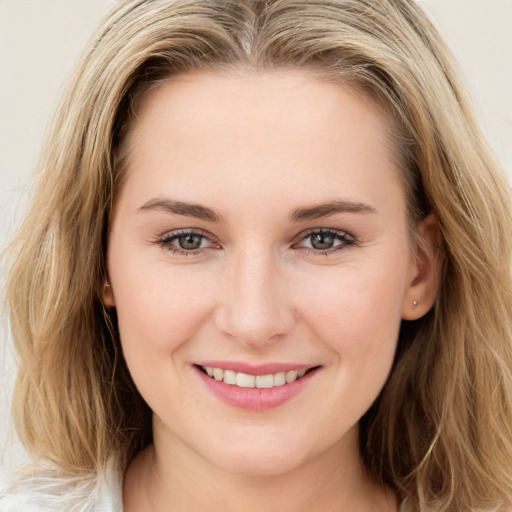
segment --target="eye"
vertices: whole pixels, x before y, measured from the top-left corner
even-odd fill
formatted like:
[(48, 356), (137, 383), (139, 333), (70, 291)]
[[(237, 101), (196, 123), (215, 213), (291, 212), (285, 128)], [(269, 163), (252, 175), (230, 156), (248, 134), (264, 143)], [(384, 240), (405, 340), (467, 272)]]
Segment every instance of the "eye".
[(344, 249), (355, 243), (355, 239), (346, 233), (341, 231), (329, 230), (320, 229), (320, 230), (311, 231), (302, 236), (297, 246), (303, 248), (308, 249), (316, 253), (327, 254), (339, 250)]
[(204, 249), (211, 247), (217, 248), (218, 244), (214, 244), (207, 235), (197, 230), (179, 230), (181, 231), (167, 233), (160, 238), (156, 240), (158, 244), (174, 253), (184, 255), (195, 254), (199, 253)]
[(204, 240), (204, 236), (194, 233), (188, 233), (179, 236), (173, 240), (181, 249), (188, 250), (195, 250), (200, 248)]

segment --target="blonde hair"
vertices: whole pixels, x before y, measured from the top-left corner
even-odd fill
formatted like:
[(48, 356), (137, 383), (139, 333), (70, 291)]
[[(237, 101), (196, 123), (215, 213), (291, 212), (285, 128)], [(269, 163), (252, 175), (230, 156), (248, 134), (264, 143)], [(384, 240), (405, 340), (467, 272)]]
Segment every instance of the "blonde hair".
[(441, 229), (444, 264), (441, 288), (434, 309), (418, 322), (403, 322), (394, 367), (381, 395), (359, 424), (361, 453), (368, 472), (422, 510), (488, 510), (512, 505), (512, 302), (511, 263), (512, 223), (508, 185), (479, 132), (448, 49), (415, 0), (125, 0), (116, 4), (85, 52), (67, 88), (46, 141), (40, 163), (41, 178), (32, 204), (15, 244), (8, 293), (12, 328), (20, 360), (14, 411), (17, 429), (24, 444), (36, 459), (48, 459), (67, 472), (101, 471), (112, 457), (123, 467), (151, 440), (151, 412), (135, 388), (122, 357), (114, 312), (106, 312), (102, 304), (106, 243), (111, 205), (122, 176), (125, 135), (134, 121), (138, 101), (153, 86), (177, 72), (201, 68), (223, 70), (250, 66), (259, 70), (298, 67), (313, 69), (323, 78), (355, 86), (377, 98), (397, 123), (396, 144), (401, 160), (412, 226), (430, 211), (435, 213)]

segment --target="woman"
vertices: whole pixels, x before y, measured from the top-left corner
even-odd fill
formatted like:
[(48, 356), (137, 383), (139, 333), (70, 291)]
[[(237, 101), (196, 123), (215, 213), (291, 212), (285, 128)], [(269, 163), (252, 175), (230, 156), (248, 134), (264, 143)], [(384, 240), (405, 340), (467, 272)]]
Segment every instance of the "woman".
[(90, 44), (64, 96), (41, 159), (41, 182), (16, 244), (8, 291), (12, 326), (21, 361), (14, 410), (18, 432), (35, 465), (5, 492), (2, 510), (202, 510), (237, 509), (426, 511), (511, 510), (512, 502), (511, 218), (508, 189), (476, 126), (447, 49), (414, 0), (124, 1), (117, 4)]

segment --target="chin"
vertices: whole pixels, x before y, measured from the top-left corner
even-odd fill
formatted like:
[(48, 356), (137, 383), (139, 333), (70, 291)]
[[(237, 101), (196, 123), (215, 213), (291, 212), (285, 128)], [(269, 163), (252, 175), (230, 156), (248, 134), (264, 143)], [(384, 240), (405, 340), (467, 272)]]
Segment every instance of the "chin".
[(305, 463), (309, 459), (303, 447), (293, 445), (288, 438), (287, 443), (281, 440), (258, 442), (241, 441), (237, 443), (230, 442), (228, 446), (218, 446), (217, 455), (210, 462), (230, 473), (252, 477), (274, 476), (290, 472)]
[(252, 457), (245, 456), (239, 457), (235, 457), (227, 461), (221, 466), (217, 463), (223, 470), (233, 474), (251, 477), (267, 477), (280, 475), (292, 471), (301, 465), (301, 461), (296, 460), (285, 457), (276, 457), (274, 454), (267, 457), (260, 455)]

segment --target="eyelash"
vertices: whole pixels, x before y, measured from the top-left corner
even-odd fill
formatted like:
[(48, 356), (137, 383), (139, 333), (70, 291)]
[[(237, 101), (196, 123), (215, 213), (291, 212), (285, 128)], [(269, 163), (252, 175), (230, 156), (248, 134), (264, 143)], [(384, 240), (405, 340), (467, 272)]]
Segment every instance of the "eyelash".
[[(356, 243), (356, 239), (344, 231), (340, 231), (327, 229), (314, 229), (298, 235), (293, 243), (292, 247), (302, 250), (312, 255), (328, 255), (332, 253), (347, 249), (352, 245)], [(197, 255), (203, 252), (204, 248), (186, 250), (172, 243), (181, 237), (193, 235), (201, 237), (201, 242), (205, 240), (211, 243), (214, 248), (220, 248), (220, 245), (215, 243), (211, 239), (206, 233), (199, 229), (187, 229), (177, 231), (169, 232), (154, 241), (163, 248), (175, 254), (183, 256)], [(298, 245), (314, 235), (319, 235), (332, 238), (335, 241), (342, 242), (333, 247), (323, 250), (310, 247), (305, 247)]]
[(172, 242), (182, 237), (192, 235), (201, 237), (201, 241), (205, 240), (209, 241), (212, 245), (216, 245), (220, 248), (219, 244), (215, 244), (206, 233), (199, 229), (188, 229), (180, 230), (167, 233), (155, 240), (156, 243), (165, 249), (177, 255), (187, 256), (199, 254), (203, 249), (200, 248), (196, 250), (186, 250), (175, 245)]
[(331, 248), (323, 250), (307, 247), (298, 247), (309, 254), (316, 255), (324, 255), (326, 256), (335, 252), (345, 250), (350, 248), (350, 246), (356, 243), (356, 239), (351, 235), (343, 231), (340, 231), (328, 229), (313, 229), (315, 230), (310, 230), (305, 233), (298, 235), (298, 242), (293, 244), (295, 248), (298, 243), (302, 243), (314, 235), (320, 235), (332, 238), (335, 242), (337, 241), (342, 242)]

